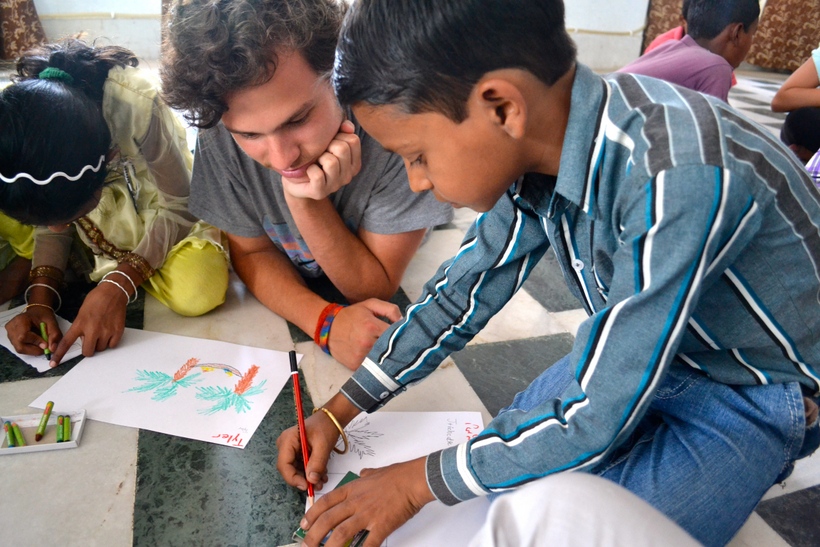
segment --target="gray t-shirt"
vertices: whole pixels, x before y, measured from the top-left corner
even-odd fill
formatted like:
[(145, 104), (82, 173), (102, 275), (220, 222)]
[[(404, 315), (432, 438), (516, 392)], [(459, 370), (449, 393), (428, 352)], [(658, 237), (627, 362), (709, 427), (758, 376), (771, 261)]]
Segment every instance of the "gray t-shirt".
[[(286, 254), (302, 274), (309, 277), (318, 277), (322, 272), (300, 234), (285, 201), (280, 175), (256, 162), (244, 153), (221, 123), (213, 128), (199, 132), (195, 156), (188, 208), (192, 214), (229, 233), (241, 237), (256, 237), (267, 234), (279, 249)], [(349, 184), (329, 196), (347, 227), (355, 234), (360, 227), (377, 234), (394, 234), (432, 227), (450, 221), (453, 214), (449, 205), (438, 202), (430, 192), (415, 194), (410, 189), (401, 157), (385, 150), (356, 124), (356, 133), (362, 142), (362, 168)]]

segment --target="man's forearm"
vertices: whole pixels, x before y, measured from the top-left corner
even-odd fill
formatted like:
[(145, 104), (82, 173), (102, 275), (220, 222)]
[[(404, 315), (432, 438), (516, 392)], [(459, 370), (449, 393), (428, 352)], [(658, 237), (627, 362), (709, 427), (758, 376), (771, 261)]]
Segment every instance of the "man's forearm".
[(358, 302), (374, 296), (385, 300), (390, 299), (398, 286), (390, 277), (380, 261), (361, 240), (347, 228), (333, 205), (328, 199), (318, 200), (288, 198), (288, 204), (302, 236), (316, 261), (320, 264), (325, 274), (350, 302)]
[(308, 288), (304, 281), (286, 257), (276, 249), (263, 251), (237, 254), (231, 252), (231, 259), (235, 270), (240, 278), (259, 301), (274, 312), (297, 326), (312, 337), (317, 319), (327, 302)]
[(820, 107), (820, 89), (816, 88), (812, 89), (795, 87), (779, 92), (771, 104), (772, 110), (776, 112), (787, 112), (804, 107)]

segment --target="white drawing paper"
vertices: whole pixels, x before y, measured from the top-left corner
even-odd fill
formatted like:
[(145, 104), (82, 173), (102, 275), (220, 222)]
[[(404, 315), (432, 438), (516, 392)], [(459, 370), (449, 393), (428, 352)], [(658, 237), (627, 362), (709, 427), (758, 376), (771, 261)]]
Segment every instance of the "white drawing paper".
[[(345, 429), (349, 442), (349, 452), (343, 455), (332, 453), (328, 465), (328, 482), (321, 491), (316, 492), (317, 498), (332, 490), (349, 470), (359, 474), (363, 468), (381, 467), (421, 457), (437, 450), (460, 444), (476, 436), (484, 428), (480, 412), (384, 412), (362, 414), (350, 422)], [(485, 497), (478, 497), (451, 507), (435, 502), (427, 504), (420, 512), (387, 538), (381, 547), (415, 547), (421, 545), (465, 545), (484, 523), (489, 506), (489, 500)], [(342, 448), (341, 439), (337, 447)]]
[[(0, 312), (0, 344), (8, 349), (16, 356), (42, 373), (52, 369), (49, 365), (50, 360), (43, 355), (34, 356), (19, 354), (17, 353), (8, 337), (5, 325), (15, 317), (25, 310), (25, 305)], [(63, 357), (62, 361), (66, 361), (82, 354), (82, 338), (77, 338)], [(57, 322), (60, 329), (64, 334), (70, 328), (71, 323), (61, 317), (56, 316)]]
[(126, 328), (119, 345), (84, 359), (30, 405), (42, 409), (49, 400), (68, 408), (85, 408), (90, 419), (133, 427), (239, 448), (245, 447), (290, 376), (288, 353), (216, 341)]

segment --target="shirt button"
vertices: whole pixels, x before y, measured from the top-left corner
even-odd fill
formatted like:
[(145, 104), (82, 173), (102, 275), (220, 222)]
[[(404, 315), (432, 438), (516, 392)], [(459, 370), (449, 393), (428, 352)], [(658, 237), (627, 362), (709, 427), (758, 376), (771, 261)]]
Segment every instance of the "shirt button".
[(575, 259), (572, 264), (573, 268), (578, 271), (579, 271), (583, 270), (584, 266), (584, 262), (579, 259)]
[(384, 399), (388, 397), (389, 396), (389, 392), (384, 392), (380, 394), (380, 399)]

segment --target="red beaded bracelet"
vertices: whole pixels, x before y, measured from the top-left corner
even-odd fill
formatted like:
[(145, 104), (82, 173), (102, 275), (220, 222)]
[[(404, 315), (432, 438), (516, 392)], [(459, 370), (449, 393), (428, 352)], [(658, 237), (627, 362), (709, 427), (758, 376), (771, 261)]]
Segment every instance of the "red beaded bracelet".
[(314, 335), (314, 342), (326, 353), (330, 356), (330, 351), (328, 346), (330, 329), (336, 315), (344, 306), (334, 303), (330, 303), (324, 308), (319, 317)]

